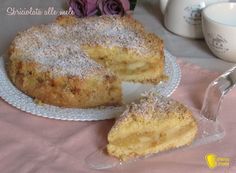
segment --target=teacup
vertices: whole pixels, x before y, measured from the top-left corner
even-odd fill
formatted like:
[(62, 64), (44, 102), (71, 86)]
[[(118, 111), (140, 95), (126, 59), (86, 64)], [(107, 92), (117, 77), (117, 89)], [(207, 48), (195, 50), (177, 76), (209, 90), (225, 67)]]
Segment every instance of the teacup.
[(220, 3), (211, 5), (205, 8), (202, 13), (202, 28), (203, 32), (206, 42), (213, 54), (222, 59), (234, 62), (236, 62), (236, 3), (231, 2), (228, 2), (224, 3)]
[(178, 35), (190, 38), (203, 38), (201, 19), (201, 13), (204, 8), (211, 4), (222, 2), (226, 2), (230, 0), (159, 0), (160, 4), (161, 10), (164, 15), (164, 24), (167, 29), (172, 32)]

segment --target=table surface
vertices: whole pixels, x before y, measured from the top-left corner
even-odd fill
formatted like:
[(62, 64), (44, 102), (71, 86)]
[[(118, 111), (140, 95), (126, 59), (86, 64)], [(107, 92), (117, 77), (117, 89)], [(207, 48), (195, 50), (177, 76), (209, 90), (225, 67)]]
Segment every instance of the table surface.
[[(220, 72), (224, 71), (231, 67), (234, 64), (232, 63), (221, 60), (217, 58), (212, 54), (203, 40), (198, 40), (185, 38), (175, 35), (168, 31), (163, 26), (163, 16), (159, 9), (159, 0), (154, 1), (152, 0), (140, 0), (136, 9), (135, 8), (134, 17), (142, 23), (148, 30), (157, 34), (164, 40), (165, 44), (165, 48), (170, 51), (173, 55), (177, 57), (201, 66), (202, 67)], [(14, 37), (16, 33), (36, 24), (47, 23), (53, 20), (57, 16), (7, 16), (7, 7), (11, 7), (17, 9), (29, 9), (30, 7), (37, 8), (46, 9), (49, 7), (54, 7), (58, 11), (61, 9), (65, 9), (65, 0), (55, 0), (45, 1), (42, 3), (38, 0), (34, 1), (28, 0), (2, 0), (0, 6), (0, 23), (1, 21), (0, 30), (0, 54), (4, 53), (7, 49), (11, 41)]]

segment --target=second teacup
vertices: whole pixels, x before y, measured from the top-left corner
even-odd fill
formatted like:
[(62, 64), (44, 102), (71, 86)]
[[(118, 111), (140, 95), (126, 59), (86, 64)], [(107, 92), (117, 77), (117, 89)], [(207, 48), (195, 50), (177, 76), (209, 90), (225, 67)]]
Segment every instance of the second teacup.
[(216, 3), (224, 1), (224, 2), (229, 0), (160, 0), (160, 5), (162, 13), (163, 11), (164, 17), (164, 24), (167, 29), (172, 32), (178, 35), (191, 38), (203, 38), (201, 18), (201, 15), (202, 9), (209, 5), (213, 3)]
[(220, 3), (211, 5), (204, 9), (202, 13), (202, 27), (205, 39), (207, 44), (212, 52), (218, 57), (225, 60), (229, 61), (236, 62), (236, 8), (236, 3), (231, 2), (228, 2), (224, 3)]

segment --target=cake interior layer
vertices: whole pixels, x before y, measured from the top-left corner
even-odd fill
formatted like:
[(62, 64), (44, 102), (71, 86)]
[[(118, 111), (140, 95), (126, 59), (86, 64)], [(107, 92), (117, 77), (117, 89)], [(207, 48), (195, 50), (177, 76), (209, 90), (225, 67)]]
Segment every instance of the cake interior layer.
[(160, 81), (165, 79), (165, 77), (163, 73), (164, 65), (164, 61), (161, 55), (157, 55), (150, 57), (151, 56), (140, 55), (131, 50), (119, 47), (106, 48), (99, 46), (91, 46), (93, 47), (87, 46), (83, 46), (83, 50), (93, 59), (97, 62), (103, 65), (107, 68), (116, 73), (119, 78), (124, 81), (145, 82), (156, 83), (160, 82)]
[(127, 127), (123, 127), (119, 129), (119, 135), (114, 138), (110, 136), (108, 147), (108, 152), (113, 155), (124, 160), (126, 160), (131, 157), (140, 156), (144, 156), (148, 154), (155, 153), (173, 148), (179, 147), (188, 144), (192, 141), (195, 136), (196, 132), (195, 123), (192, 121), (182, 121), (177, 118), (173, 118), (168, 120), (158, 121), (153, 121), (144, 124), (139, 122), (134, 122), (130, 123)]

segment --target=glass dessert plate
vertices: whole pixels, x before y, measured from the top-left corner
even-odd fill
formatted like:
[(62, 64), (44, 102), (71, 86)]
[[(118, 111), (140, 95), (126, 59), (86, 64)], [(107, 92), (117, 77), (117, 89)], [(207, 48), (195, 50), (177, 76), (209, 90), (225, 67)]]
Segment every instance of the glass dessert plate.
[[(105, 107), (87, 109), (71, 108), (62, 108), (54, 106), (48, 105), (39, 105), (34, 102), (32, 98), (26, 95), (20, 91), (12, 84), (7, 75), (5, 67), (5, 56), (1, 57), (0, 58), (0, 97), (13, 106), (23, 111), (39, 116), (56, 119), (62, 120), (81, 121), (86, 121), (99, 120), (110, 119), (115, 117), (121, 114), (124, 110), (126, 106), (116, 107), (109, 106)], [(161, 94), (165, 96), (170, 96), (175, 90), (178, 86), (181, 78), (181, 74), (179, 66), (176, 61), (176, 58), (167, 51), (165, 51), (165, 72), (169, 78), (168, 80), (157, 85), (151, 85), (127, 82), (122, 82), (123, 97), (124, 103), (129, 103), (139, 98), (143, 92), (147, 91), (152, 90)]]
[(217, 119), (221, 105), (225, 95), (233, 88), (235, 87), (236, 83), (236, 65), (221, 75), (213, 81), (211, 83), (208, 87), (205, 94), (202, 109), (198, 110), (189, 106), (187, 106), (193, 113), (193, 115), (197, 122), (198, 126), (198, 132), (196, 137), (192, 144), (188, 146), (183, 147), (176, 149), (171, 149), (171, 150), (145, 156), (146, 157), (140, 157), (131, 159), (125, 162), (120, 161), (114, 157), (108, 155), (106, 151), (106, 147), (98, 150), (92, 153), (87, 157), (85, 161), (91, 168), (96, 169), (106, 169), (140, 160), (147, 158), (151, 156), (158, 156), (167, 153), (179, 150), (184, 150), (217, 141), (223, 138), (225, 134), (224, 130)]

